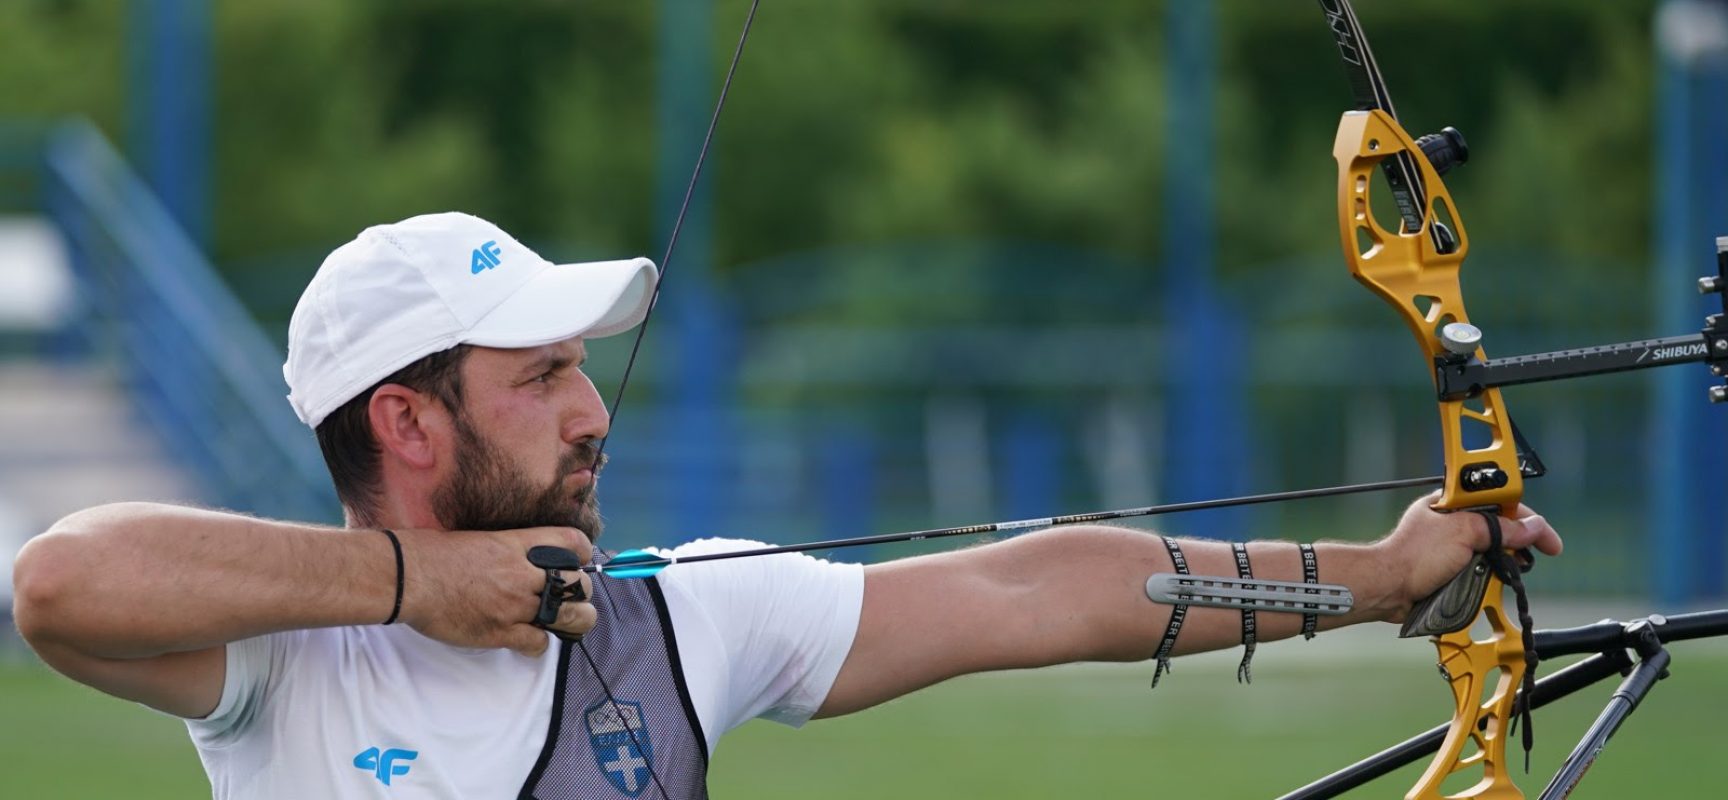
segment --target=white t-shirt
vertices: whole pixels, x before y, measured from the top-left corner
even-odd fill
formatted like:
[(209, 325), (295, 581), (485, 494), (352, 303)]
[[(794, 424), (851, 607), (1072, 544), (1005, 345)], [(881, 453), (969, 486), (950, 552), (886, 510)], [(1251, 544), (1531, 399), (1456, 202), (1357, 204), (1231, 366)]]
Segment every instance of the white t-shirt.
[[(219, 705), (208, 717), (186, 722), (218, 799), (297, 800), (304, 798), (515, 798), (546, 740), (557, 668), (557, 641), (541, 657), (526, 657), (509, 650), (456, 648), (431, 640), (404, 625), (290, 630), (227, 645), (227, 675)], [(854, 640), (863, 600), (863, 567), (832, 563), (797, 554), (671, 566), (660, 577), (691, 697), (711, 754), (721, 734), (757, 716), (796, 726), (808, 720), (824, 700)], [(682, 556), (763, 546), (754, 542), (709, 539), (682, 545), (671, 552)]]

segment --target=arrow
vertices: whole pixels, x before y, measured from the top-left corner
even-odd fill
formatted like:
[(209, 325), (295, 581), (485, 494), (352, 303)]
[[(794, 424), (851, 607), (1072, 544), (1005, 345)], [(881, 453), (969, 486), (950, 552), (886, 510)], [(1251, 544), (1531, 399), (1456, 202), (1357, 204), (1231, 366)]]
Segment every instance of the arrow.
[(1011, 531), (1230, 507), (1400, 489), (1444, 485), (1444, 476), (1430, 476), (1198, 501), (1182, 502), (1124, 509), (856, 537), (687, 556), (662, 556), (649, 551), (637, 549), (622, 551), (603, 564), (585, 564), (570, 550), (548, 546), (531, 547), (527, 557), (535, 566), (546, 569), (573, 570), (625, 579), (640, 579), (652, 577), (672, 565), (881, 544)]

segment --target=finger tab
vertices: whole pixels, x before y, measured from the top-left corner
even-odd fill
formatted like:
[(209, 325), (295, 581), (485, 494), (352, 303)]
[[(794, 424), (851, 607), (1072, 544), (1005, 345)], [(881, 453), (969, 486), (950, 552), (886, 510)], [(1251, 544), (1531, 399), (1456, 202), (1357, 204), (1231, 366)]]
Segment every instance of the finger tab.
[(579, 570), (585, 561), (573, 550), (547, 545), (539, 545), (529, 549), (527, 556), (529, 562), (535, 566), (544, 569)]

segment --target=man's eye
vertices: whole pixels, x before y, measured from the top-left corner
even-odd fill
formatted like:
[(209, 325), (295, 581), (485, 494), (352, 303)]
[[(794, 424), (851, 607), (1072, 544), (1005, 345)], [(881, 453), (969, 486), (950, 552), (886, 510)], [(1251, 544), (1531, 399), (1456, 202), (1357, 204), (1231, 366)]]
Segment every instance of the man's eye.
[(557, 376), (555, 370), (549, 370), (542, 373), (532, 379), (533, 382), (542, 383), (548, 383)]

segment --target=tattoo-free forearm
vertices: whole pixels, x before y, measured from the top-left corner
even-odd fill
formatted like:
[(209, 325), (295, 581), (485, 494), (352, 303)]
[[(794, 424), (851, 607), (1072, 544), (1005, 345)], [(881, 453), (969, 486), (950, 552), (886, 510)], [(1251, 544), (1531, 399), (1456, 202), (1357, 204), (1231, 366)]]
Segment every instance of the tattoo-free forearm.
[[(1044, 651), (1035, 660), (1042, 664), (1084, 660), (1144, 660), (1155, 655), (1174, 607), (1148, 600), (1143, 587), (1153, 573), (1174, 571), (1168, 551), (1156, 536), (1130, 529), (1088, 526), (1045, 531), (993, 546), (990, 559), (1005, 584), (1027, 587), (1027, 631), (1038, 632), (1027, 640)], [(1383, 552), (1371, 544), (1317, 543), (1319, 582), (1344, 584), (1351, 589), (1355, 604), (1349, 615), (1319, 618), (1319, 629), (1389, 618), (1403, 608), (1400, 576), (1386, 566)], [(1242, 616), (1241, 610), (1190, 606), (1176, 642), (1175, 655), (1233, 647), (1241, 644)], [(1302, 581), (1301, 554), (1294, 543), (1266, 541), (1246, 545), (1255, 578)], [(1228, 541), (1179, 540), (1190, 571), (1198, 575), (1237, 576), (1236, 565)], [(1289, 637), (1301, 631), (1301, 614), (1257, 611), (1256, 637), (1261, 642)]]
[(376, 533), (277, 522), (221, 512), (144, 503), (122, 503), (74, 513), (26, 545), (15, 566), (16, 616), (20, 630), (34, 643), (63, 647), (97, 658), (132, 659), (200, 649), (279, 630), (381, 622), (391, 609), (395, 590), (395, 564), (389, 541)]

